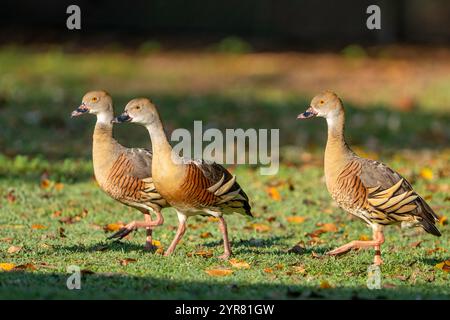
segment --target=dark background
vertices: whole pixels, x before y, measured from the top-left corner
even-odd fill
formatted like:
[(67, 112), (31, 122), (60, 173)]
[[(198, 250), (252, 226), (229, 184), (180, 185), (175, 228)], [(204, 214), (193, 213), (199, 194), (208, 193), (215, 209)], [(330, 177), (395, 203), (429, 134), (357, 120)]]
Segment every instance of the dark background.
[[(0, 42), (31, 43), (71, 41), (79, 42), (83, 41), (83, 45), (101, 45), (106, 42), (117, 41), (131, 46), (148, 37), (166, 41), (169, 45), (193, 47), (216, 41), (228, 35), (238, 36), (252, 43), (253, 47), (258, 50), (285, 49), (309, 49), (342, 47), (351, 43), (366, 45), (397, 43), (428, 44), (442, 45), (450, 42), (450, 1), (442, 0), (399, 0), (385, 1), (361, 0), (325, 1), (305, 0), (234, 0), (220, 1), (198, 0), (165, 0), (109, 1), (105, 0), (87, 1), (11, 1), (2, 1), (0, 13)], [(67, 15), (65, 10), (71, 3), (81, 6), (82, 16), (82, 31), (68, 31), (65, 27)], [(381, 6), (382, 29), (377, 31), (367, 30), (365, 22), (368, 16), (366, 9), (371, 3)]]

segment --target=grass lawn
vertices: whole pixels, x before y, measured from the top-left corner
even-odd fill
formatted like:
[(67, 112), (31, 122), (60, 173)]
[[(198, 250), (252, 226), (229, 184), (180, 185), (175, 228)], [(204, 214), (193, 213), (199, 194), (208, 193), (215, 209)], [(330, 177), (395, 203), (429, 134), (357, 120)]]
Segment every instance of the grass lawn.
[[(416, 229), (402, 229), (395, 225), (386, 229), (386, 242), (383, 247), (382, 290), (370, 290), (366, 288), (367, 268), (372, 264), (373, 250), (353, 252), (337, 258), (324, 256), (324, 252), (352, 240), (368, 238), (372, 233), (363, 223), (335, 206), (325, 188), (322, 161), (326, 127), (324, 121), (297, 122), (295, 118), (316, 92), (316, 82), (302, 77), (280, 77), (289, 73), (285, 56), (252, 54), (232, 57), (207, 53), (198, 60), (191, 55), (159, 53), (155, 55), (104, 53), (67, 54), (59, 51), (37, 52), (4, 47), (0, 53), (0, 127), (0, 263), (15, 265), (12, 271), (0, 271), (0, 298), (78, 299), (105, 298), (141, 299), (295, 299), (339, 298), (416, 299), (450, 299), (449, 273), (435, 266), (450, 258), (450, 227), (444, 218), (450, 218), (449, 78), (424, 62), (402, 61), (403, 70), (420, 70), (421, 79), (411, 79), (411, 87), (425, 89), (398, 97), (395, 88), (403, 86), (396, 69), (387, 71), (381, 67), (398, 61), (384, 58), (352, 62), (341, 56), (318, 56), (318, 63), (310, 56), (291, 56), (291, 69), (311, 67), (311, 78), (322, 81), (332, 88), (335, 82), (334, 73), (312, 68), (321, 61), (334, 64), (336, 68), (360, 73), (370, 61), (376, 66), (371, 73), (383, 73), (384, 77), (372, 75), (376, 79), (383, 79), (387, 89), (371, 99), (365, 96), (381, 84), (376, 83), (367, 90), (364, 78), (359, 84), (346, 78), (349, 88), (338, 82), (344, 101), (348, 91), (348, 140), (359, 154), (384, 161), (404, 175), (442, 218), (439, 227), (443, 236), (438, 238)], [(138, 95), (150, 96), (160, 105), (162, 116), (169, 130), (180, 127), (192, 129), (192, 120), (204, 120), (204, 127), (231, 128), (280, 128), (281, 162), (279, 173), (273, 176), (261, 176), (257, 167), (241, 166), (232, 168), (251, 200), (255, 218), (232, 215), (227, 218), (234, 256), (241, 264), (217, 260), (223, 249), (217, 223), (210, 218), (195, 217), (188, 220), (188, 231), (172, 257), (143, 251), (145, 231), (137, 231), (119, 243), (107, 241), (106, 225), (126, 223), (143, 217), (138, 211), (121, 205), (101, 192), (94, 181), (90, 157), (91, 141), (94, 119), (89, 116), (71, 120), (68, 115), (78, 104), (84, 91), (105, 87), (115, 97), (117, 113), (128, 100)], [(147, 133), (137, 126), (125, 125), (115, 129), (119, 141), (128, 146), (149, 146)], [(154, 238), (166, 249), (175, 234), (177, 219), (174, 209), (164, 209), (165, 224), (154, 231)], [(67, 268), (77, 264), (83, 271), (82, 290), (67, 290)], [(218, 269), (232, 270), (227, 276), (213, 276), (206, 272)], [(449, 65), (442, 62), (441, 70), (448, 70)], [(433, 82), (425, 85), (433, 73)], [(303, 82), (305, 91), (298, 91)], [(297, 250), (289, 251), (297, 244)]]

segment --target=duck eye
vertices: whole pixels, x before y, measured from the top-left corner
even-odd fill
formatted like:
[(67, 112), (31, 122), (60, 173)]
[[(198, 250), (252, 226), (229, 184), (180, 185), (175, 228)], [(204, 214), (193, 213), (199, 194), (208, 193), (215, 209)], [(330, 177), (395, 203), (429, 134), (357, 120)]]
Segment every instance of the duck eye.
[(91, 100), (93, 102), (95, 102), (99, 99), (97, 97), (93, 97)]
[(136, 110), (140, 110), (140, 106), (136, 106)]
[(324, 100), (320, 100), (319, 104), (320, 102), (320, 104), (324, 104)]

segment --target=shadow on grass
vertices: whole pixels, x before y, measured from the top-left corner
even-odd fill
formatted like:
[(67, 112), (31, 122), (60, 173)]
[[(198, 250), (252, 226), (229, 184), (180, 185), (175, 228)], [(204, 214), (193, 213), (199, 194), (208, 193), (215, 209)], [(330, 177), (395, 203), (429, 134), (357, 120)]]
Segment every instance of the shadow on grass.
[(66, 284), (69, 274), (59, 273), (45, 273), (18, 271), (16, 272), (0, 272), (0, 299), (7, 299), (389, 299), (414, 299), (423, 298), (446, 299), (450, 298), (447, 288), (440, 286), (434, 286), (430, 292), (430, 285), (426, 289), (421, 285), (412, 287), (406, 285), (393, 288), (383, 288), (379, 290), (369, 290), (362, 284), (351, 287), (335, 287), (324, 289), (308, 284), (296, 285), (261, 283), (257, 284), (240, 281), (236, 281), (233, 277), (208, 279), (203, 281), (184, 281), (161, 278), (156, 278), (150, 275), (137, 276), (115, 273), (82, 273), (81, 280), (81, 290), (68, 290)]

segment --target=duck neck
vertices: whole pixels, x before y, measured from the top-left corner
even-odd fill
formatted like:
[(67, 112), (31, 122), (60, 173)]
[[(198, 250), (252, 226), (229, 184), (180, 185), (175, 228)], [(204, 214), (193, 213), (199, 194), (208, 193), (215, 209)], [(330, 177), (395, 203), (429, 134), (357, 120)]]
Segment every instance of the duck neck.
[(114, 154), (114, 150), (116, 143), (113, 137), (113, 126), (111, 122), (113, 118), (113, 112), (105, 112), (97, 115), (97, 120), (94, 131), (93, 138), (93, 157), (94, 173), (98, 182), (101, 184), (103, 179), (107, 174), (113, 162), (111, 158)]
[(176, 176), (182, 168), (181, 164), (181, 160), (178, 156), (173, 154), (171, 146), (164, 131), (162, 122), (159, 120), (155, 120), (152, 124), (146, 126), (151, 138), (153, 155), (152, 166), (152, 175), (155, 182), (156, 183), (160, 182), (162, 178), (166, 180), (169, 176)]
[(325, 153), (324, 165), (325, 171), (325, 176), (328, 189), (330, 190), (330, 184), (333, 184), (338, 175), (354, 154), (348, 146), (345, 140), (344, 134), (345, 118), (344, 110), (342, 110), (337, 114), (326, 118), (328, 127), (328, 135)]

